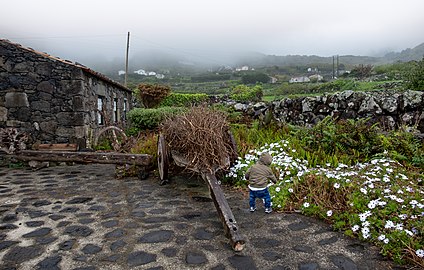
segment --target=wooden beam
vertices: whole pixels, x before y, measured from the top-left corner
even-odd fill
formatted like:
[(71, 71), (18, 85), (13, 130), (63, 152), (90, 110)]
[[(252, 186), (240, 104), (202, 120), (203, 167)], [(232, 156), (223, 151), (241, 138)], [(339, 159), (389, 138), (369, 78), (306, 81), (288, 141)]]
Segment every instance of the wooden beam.
[(76, 144), (39, 144), (35, 146), (35, 150), (52, 151), (77, 151), (78, 149), (78, 145)]
[(208, 173), (202, 173), (202, 177), (207, 183), (209, 187), (210, 193), (213, 200), (218, 213), (222, 222), (226, 236), (230, 239), (230, 243), (234, 251), (240, 251), (244, 249), (245, 241), (242, 237), (239, 232), (238, 224), (237, 223), (221, 188), (219, 183), (214, 174)]
[(123, 164), (146, 166), (152, 166), (153, 156), (146, 154), (130, 154), (111, 152), (81, 152), (59, 151), (48, 151), (26, 150), (22, 150), (11, 156), (19, 160), (26, 161), (45, 161), (68, 162), (91, 163), (114, 164), (125, 165)]

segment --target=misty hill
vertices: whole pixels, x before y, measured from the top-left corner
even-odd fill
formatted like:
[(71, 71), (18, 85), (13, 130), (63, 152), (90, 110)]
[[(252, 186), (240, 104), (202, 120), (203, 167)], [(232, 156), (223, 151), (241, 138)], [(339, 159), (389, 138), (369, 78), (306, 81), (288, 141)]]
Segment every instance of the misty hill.
[[(299, 65), (304, 66), (320, 64), (329, 64), (333, 62), (333, 57), (324, 57), (313, 55), (293, 55), (281, 56), (252, 53), (252, 54), (243, 58), (238, 61), (238, 64), (256, 66), (286, 66)], [(395, 62), (406, 62), (414, 60), (421, 60), (424, 56), (424, 43), (423, 43), (411, 49), (409, 48), (399, 52), (391, 52), (382, 57), (363, 56), (345, 55), (339, 55), (339, 62), (346, 66), (353, 66), (361, 64), (368, 65), (376, 65), (387, 64)]]
[(393, 52), (386, 54), (383, 58), (388, 61), (391, 62), (395, 62), (399, 61), (404, 62), (415, 60), (421, 60), (424, 56), (424, 43), (423, 43), (411, 49), (409, 48), (404, 50), (399, 53)]
[[(186, 73), (194, 73), (203, 72), (209, 69), (215, 70), (220, 66), (231, 66), (233, 67), (246, 65), (257, 68), (261, 67), (280, 66), (278, 67), (291, 66), (302, 66), (325, 65), (332, 64), (333, 56), (325, 57), (314, 55), (288, 55), (284, 56), (270, 55), (254, 52), (230, 56), (215, 55), (200, 57), (187, 53), (172, 53), (156, 50), (154, 51), (142, 51), (136, 52), (129, 58), (130, 73), (141, 68), (158, 72), (165, 70)], [(424, 56), (424, 43), (413, 48), (409, 48), (399, 52), (391, 52), (381, 57), (366, 56), (344, 55), (339, 55), (339, 63), (347, 68), (362, 64), (367, 65), (377, 65), (388, 64), (396, 62), (407, 62), (413, 60), (421, 60)], [(115, 60), (108, 62), (103, 62), (91, 63), (91, 67), (103, 73), (116, 75), (119, 70), (124, 70), (124, 62)]]

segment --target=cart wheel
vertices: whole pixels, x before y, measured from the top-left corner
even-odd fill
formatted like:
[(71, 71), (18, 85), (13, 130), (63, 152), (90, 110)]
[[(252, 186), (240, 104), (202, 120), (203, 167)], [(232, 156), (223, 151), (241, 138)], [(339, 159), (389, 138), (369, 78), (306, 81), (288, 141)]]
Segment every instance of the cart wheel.
[(157, 158), (159, 174), (161, 182), (160, 185), (163, 185), (168, 183), (169, 158), (168, 149), (164, 138), (161, 134), (158, 139), (158, 145), (157, 143), (158, 153)]

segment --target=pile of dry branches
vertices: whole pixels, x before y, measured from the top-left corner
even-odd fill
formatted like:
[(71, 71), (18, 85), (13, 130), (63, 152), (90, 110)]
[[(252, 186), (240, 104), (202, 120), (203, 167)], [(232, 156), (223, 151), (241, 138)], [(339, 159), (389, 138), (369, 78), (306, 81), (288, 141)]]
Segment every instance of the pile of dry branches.
[(193, 107), (190, 111), (167, 120), (162, 124), (162, 131), (171, 153), (181, 155), (186, 162), (186, 168), (193, 169), (197, 171), (207, 171), (214, 172), (219, 169), (226, 169), (229, 165), (229, 159), (235, 155), (235, 147), (232, 142), (229, 131), (229, 127), (225, 116), (222, 112), (216, 111), (203, 107)]

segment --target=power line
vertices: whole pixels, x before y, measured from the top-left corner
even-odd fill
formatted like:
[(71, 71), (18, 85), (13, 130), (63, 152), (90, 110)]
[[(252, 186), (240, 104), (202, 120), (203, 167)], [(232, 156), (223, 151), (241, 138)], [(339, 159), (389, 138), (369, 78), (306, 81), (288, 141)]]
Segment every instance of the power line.
[(10, 37), (10, 39), (18, 39), (22, 40), (31, 39), (57, 39), (80, 38), (95, 38), (102, 37), (121, 36), (125, 36), (125, 34), (106, 34), (104, 35), (84, 35), (66, 36), (46, 36), (28, 37)]
[[(7, 39), (18, 40), (37, 40), (60, 39), (91, 39), (95, 38), (116, 37), (123, 37), (127, 34), (100, 34), (98, 35), (81, 35), (59, 36), (38, 36), (14, 37), (10, 37)], [(222, 65), (222, 63), (214, 59), (204, 55), (197, 54), (192, 52), (192, 50), (173, 47), (168, 45), (142, 38), (139, 36), (132, 34), (133, 39), (137, 39), (149, 43), (158, 47), (170, 50), (201, 59), (207, 60), (216, 64)], [(105, 44), (102, 45), (105, 46)]]

